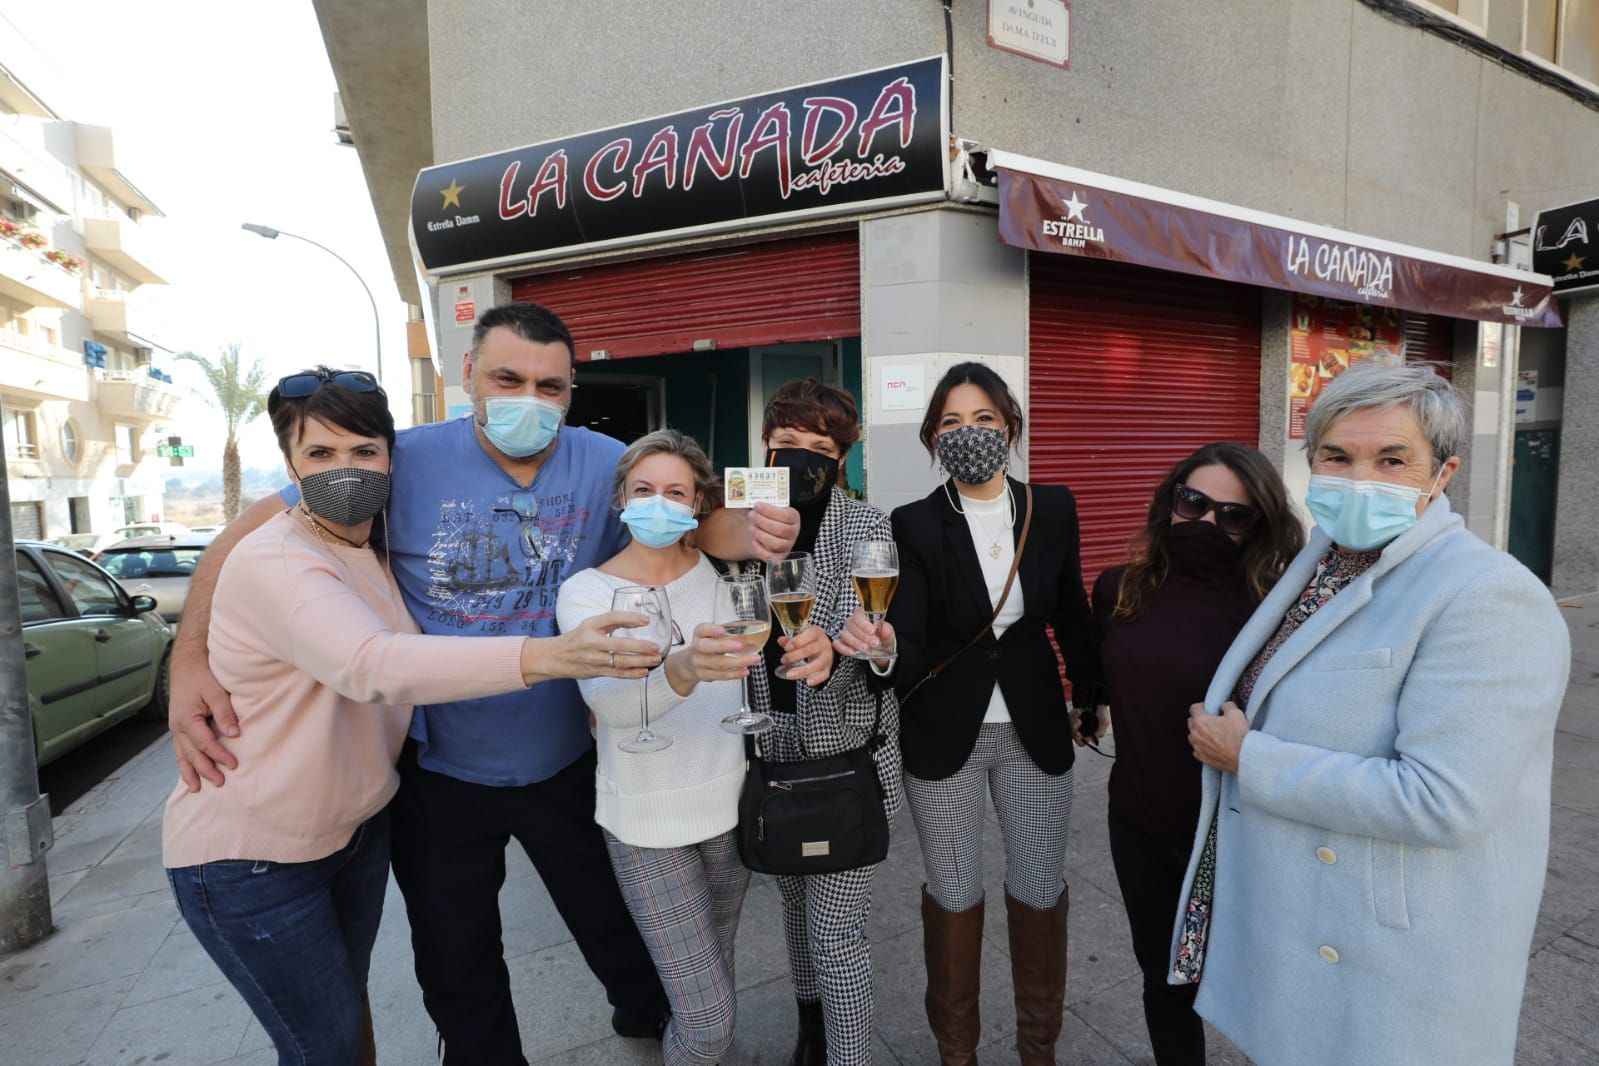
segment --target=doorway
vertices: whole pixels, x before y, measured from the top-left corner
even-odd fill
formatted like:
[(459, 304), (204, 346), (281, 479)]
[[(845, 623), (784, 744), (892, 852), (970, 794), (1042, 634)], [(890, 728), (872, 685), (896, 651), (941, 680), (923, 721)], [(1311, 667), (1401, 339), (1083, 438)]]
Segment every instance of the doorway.
[(650, 432), (666, 425), (663, 379), (654, 375), (594, 373), (586, 368), (578, 372), (566, 421), (568, 425), (583, 426), (630, 444)]

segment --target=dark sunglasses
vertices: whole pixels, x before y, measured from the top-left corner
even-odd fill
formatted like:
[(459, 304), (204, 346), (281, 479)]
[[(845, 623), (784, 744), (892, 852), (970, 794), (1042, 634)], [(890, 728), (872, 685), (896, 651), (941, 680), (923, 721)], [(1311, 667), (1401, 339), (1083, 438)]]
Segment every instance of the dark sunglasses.
[(362, 371), (307, 371), (286, 376), (280, 379), (277, 385), (278, 393), (285, 398), (303, 398), (312, 395), (325, 384), (332, 384), (361, 393), (382, 392), (381, 387), (372, 374)]
[(543, 535), (538, 522), (539, 516), (539, 506), (535, 494), (529, 490), (521, 490), (510, 495), (510, 508), (494, 508), (494, 513), (508, 513), (516, 515), (520, 523), (524, 546), (528, 555), (535, 558), (542, 558), (544, 543)]
[(1173, 501), (1173, 513), (1184, 520), (1199, 520), (1212, 511), (1216, 514), (1217, 525), (1225, 532), (1231, 535), (1242, 535), (1250, 531), (1262, 517), (1260, 510), (1251, 505), (1232, 502), (1216, 502), (1204, 493), (1179, 483), (1175, 490)]

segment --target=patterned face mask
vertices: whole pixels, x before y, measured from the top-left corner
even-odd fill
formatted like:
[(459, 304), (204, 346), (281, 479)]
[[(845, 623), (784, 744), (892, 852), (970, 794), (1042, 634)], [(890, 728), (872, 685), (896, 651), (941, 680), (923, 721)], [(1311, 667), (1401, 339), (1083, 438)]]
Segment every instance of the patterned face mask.
[(1003, 430), (969, 425), (941, 434), (936, 441), (938, 461), (955, 480), (968, 485), (984, 484), (991, 480), (1005, 467), (1008, 450), (1007, 433)]
[(360, 468), (348, 467), (314, 473), (301, 477), (299, 485), (303, 504), (313, 514), (337, 525), (354, 526), (372, 519), (386, 506), (390, 493), (390, 476), (386, 472)]
[(768, 451), (767, 465), (771, 467), (787, 467), (790, 472), (790, 502), (794, 507), (800, 508), (829, 499), (833, 485), (837, 482), (840, 464), (838, 459), (802, 448), (779, 448)]

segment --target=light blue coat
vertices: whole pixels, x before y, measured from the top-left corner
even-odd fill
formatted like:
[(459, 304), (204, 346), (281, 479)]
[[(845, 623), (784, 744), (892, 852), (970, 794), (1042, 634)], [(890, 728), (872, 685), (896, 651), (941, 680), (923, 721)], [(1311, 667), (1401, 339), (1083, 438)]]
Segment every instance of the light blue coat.
[[(1519, 563), (1473, 536), (1441, 496), (1374, 566), (1315, 613), (1275, 653), (1254, 687), (1238, 775), (1204, 770), (1200, 826), (1182, 899), (1187, 900), (1207, 828), (1218, 811), (1218, 855), (1213, 913), (1196, 1009), (1261, 1066), (1510, 1064), (1548, 851), (1553, 734), (1570, 668), (1570, 635), (1547, 589)], [(1215, 714), (1311, 580), (1330, 540), (1318, 530), (1231, 646), (1208, 690), (1205, 706)]]

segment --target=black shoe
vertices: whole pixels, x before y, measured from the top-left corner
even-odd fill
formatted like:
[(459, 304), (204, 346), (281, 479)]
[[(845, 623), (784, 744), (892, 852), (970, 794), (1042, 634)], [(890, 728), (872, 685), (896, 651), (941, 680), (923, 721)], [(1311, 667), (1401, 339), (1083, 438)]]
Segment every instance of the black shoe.
[(796, 1045), (790, 1066), (826, 1066), (826, 1043), (824, 1017), (821, 1003), (798, 1000), (798, 1033)]
[(661, 1041), (671, 1015), (669, 1010), (659, 1014), (639, 1015), (630, 1015), (623, 1012), (621, 1008), (614, 1008), (611, 1020), (613, 1030), (622, 1037), (634, 1039), (649, 1039)]

